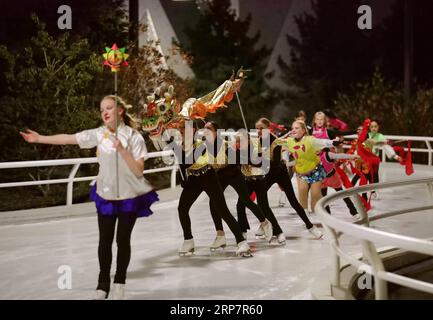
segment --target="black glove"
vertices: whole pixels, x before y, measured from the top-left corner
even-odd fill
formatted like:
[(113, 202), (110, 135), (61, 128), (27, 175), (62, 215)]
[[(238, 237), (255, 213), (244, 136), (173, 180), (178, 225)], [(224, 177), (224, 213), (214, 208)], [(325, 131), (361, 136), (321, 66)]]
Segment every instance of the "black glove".
[(333, 141), (333, 146), (338, 146), (344, 142), (339, 140), (334, 140), (336, 141)]

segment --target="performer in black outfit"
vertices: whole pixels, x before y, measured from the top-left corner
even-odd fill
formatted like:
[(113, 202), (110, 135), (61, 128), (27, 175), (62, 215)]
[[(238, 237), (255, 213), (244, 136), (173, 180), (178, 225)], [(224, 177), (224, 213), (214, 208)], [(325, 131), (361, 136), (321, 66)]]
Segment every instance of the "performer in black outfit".
[[(307, 216), (304, 209), (297, 200), (286, 165), (284, 163), (281, 159), (281, 146), (276, 146), (270, 156), (270, 164), (269, 169), (266, 175), (266, 191), (268, 191), (273, 184), (276, 182), (285, 193), (288, 199), (290, 204), (304, 223), (309, 232), (315, 236), (319, 240), (323, 235), (311, 222)], [(271, 122), (266, 118), (260, 118), (256, 123), (256, 128), (258, 131), (259, 139), (263, 154), (267, 154), (266, 149), (269, 149), (276, 137), (270, 133), (270, 141), (269, 146), (263, 146), (263, 129), (269, 129)], [(244, 206), (238, 202), (238, 210), (245, 210)], [(264, 233), (259, 229), (256, 235), (261, 235)], [(273, 234), (278, 234), (275, 229)]]
[[(247, 147), (249, 148), (247, 155), (247, 159), (241, 156), (239, 160), (241, 164), (241, 171), (245, 178), (249, 194), (255, 191), (258, 204), (267, 219), (271, 222), (273, 229), (273, 234), (276, 235), (278, 243), (285, 244), (285, 236), (269, 205), (267, 194), (267, 186), (265, 178), (265, 173), (262, 167), (262, 164), (257, 161), (252, 161), (252, 155), (256, 154), (258, 158), (262, 158), (262, 154), (258, 150), (258, 141), (251, 139), (248, 135), (244, 138), (248, 139)], [(248, 221), (246, 217), (245, 206), (242, 201), (238, 200), (237, 205), (237, 210), (239, 221), (244, 221), (246, 229), (249, 229)], [(236, 137), (236, 146), (239, 155), (243, 155), (246, 153), (241, 149), (244, 147), (240, 141), (241, 135)], [(255, 150), (255, 152), (251, 152), (251, 150)]]
[(181, 132), (183, 136), (183, 141), (182, 146), (176, 145), (174, 151), (179, 162), (181, 180), (181, 184), (183, 188), (179, 201), (178, 210), (180, 220), (184, 235), (184, 242), (179, 251), (180, 256), (189, 253), (194, 252), (194, 242), (191, 230), (191, 221), (189, 215), (189, 211), (192, 205), (204, 190), (216, 207), (214, 213), (218, 214), (227, 224), (235, 236), (238, 247), (236, 254), (243, 256), (250, 256), (250, 248), (243, 236), (240, 228), (237, 222), (228, 209), (221, 187), (214, 169), (208, 164), (208, 154), (205, 147), (200, 143), (196, 143), (188, 149), (188, 143), (185, 143), (185, 130), (181, 127)]
[[(205, 125), (205, 144), (210, 157), (210, 162), (217, 173), (220, 185), (223, 191), (230, 185), (234, 188), (238, 195), (240, 200), (245, 206), (249, 208), (261, 223), (267, 241), (272, 240), (272, 225), (266, 218), (260, 207), (250, 199), (248, 189), (243, 175), (240, 169), (239, 160), (235, 163), (228, 163), (229, 156), (229, 147), (226, 142), (217, 134), (218, 126), (215, 122), (207, 122)], [(226, 245), (226, 240), (221, 218), (217, 213), (218, 210), (216, 204), (210, 198), (210, 206), (212, 215), (217, 233), (216, 239), (211, 246), (211, 250), (215, 250)], [(238, 216), (238, 222), (246, 239), (246, 232), (249, 227), (248, 222), (245, 215)], [(232, 149), (231, 151), (239, 153), (237, 150)], [(240, 154), (237, 154), (238, 159)]]

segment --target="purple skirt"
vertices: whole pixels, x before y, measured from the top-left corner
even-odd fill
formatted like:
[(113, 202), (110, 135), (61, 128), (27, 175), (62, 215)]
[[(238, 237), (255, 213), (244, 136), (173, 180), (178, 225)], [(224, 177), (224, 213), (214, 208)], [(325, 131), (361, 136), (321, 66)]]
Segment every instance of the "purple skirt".
[(116, 215), (120, 213), (126, 214), (129, 213), (136, 213), (138, 217), (146, 217), (152, 215), (153, 213), (150, 208), (153, 203), (160, 200), (157, 193), (153, 190), (143, 195), (138, 196), (134, 198), (122, 200), (108, 200), (104, 199), (97, 194), (96, 189), (96, 184), (94, 184), (91, 189), (90, 194), (90, 199), (95, 202), (96, 207), (98, 213), (104, 215), (109, 216)]

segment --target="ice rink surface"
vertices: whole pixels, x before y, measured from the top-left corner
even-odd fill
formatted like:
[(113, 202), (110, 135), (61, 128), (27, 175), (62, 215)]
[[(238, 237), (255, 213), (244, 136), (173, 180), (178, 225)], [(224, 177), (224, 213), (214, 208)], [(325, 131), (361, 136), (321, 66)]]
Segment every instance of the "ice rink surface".
[[(177, 212), (177, 200), (158, 203), (153, 206), (154, 214), (147, 218), (138, 219), (132, 235), (132, 256), (126, 286), (126, 299), (311, 299), (310, 289), (318, 273), (329, 265), (329, 246), (326, 239), (316, 241), (305, 228), (301, 220), (287, 202), (284, 207), (278, 207), (279, 189), (276, 185), (269, 192), (270, 204), (286, 236), (286, 246), (270, 245), (263, 240), (255, 238), (254, 234), (259, 224), (255, 217), (248, 211), (251, 228), (248, 233), (248, 241), (253, 251), (253, 258), (242, 258), (235, 255), (236, 245), (233, 236), (225, 224), (228, 246), (223, 250), (211, 253), (209, 247), (215, 236), (206, 196), (202, 194), (191, 210), (192, 229), (196, 246), (195, 255), (180, 258), (176, 252), (183, 239)], [(97, 283), (98, 269), (97, 251), (98, 237), (96, 212), (94, 216), (66, 218), (61, 220), (13, 225), (0, 226), (0, 299), (91, 299)], [(392, 209), (433, 203), (425, 186), (420, 185), (409, 189), (399, 188), (379, 192), (380, 199), (372, 201), (371, 216)], [(433, 214), (428, 212), (400, 216), (373, 223), (374, 228), (423, 238), (433, 236)], [(384, 165), (381, 173), (383, 182), (404, 178), (403, 169), (394, 165)], [(333, 215), (348, 222), (354, 221), (342, 201), (334, 204), (331, 208)], [(71, 289), (59, 289), (58, 283), (63, 275), (62, 265), (71, 270)], [(346, 250), (356, 253), (361, 251), (359, 244), (353, 239), (347, 237), (342, 240)], [(230, 186), (225, 193), (230, 210), (234, 215), (237, 196)], [(309, 215), (311, 221), (319, 225), (318, 217), (314, 213)], [(112, 273), (114, 273), (116, 245), (113, 245), (113, 264)], [(418, 177), (426, 176), (425, 172)]]

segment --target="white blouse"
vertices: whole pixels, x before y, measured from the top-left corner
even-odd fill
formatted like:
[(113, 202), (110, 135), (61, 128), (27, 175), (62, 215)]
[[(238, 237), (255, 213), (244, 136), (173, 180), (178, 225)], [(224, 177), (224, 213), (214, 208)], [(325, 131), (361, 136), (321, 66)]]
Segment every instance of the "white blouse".
[[(116, 185), (116, 150), (113, 145), (115, 134), (106, 127), (102, 126), (95, 129), (85, 130), (75, 134), (76, 139), (80, 148), (87, 149), (97, 147), (97, 156), (99, 164), (99, 172), (97, 178), (97, 194), (104, 199), (109, 200), (121, 200), (133, 198), (147, 193), (153, 189), (151, 185), (146, 181), (144, 177), (136, 177), (120, 154), (118, 155), (119, 173), (119, 198), (117, 198)], [(135, 160), (142, 158), (147, 159), (147, 151), (144, 139), (139, 132), (121, 123), (118, 128), (118, 138), (126, 150), (130, 152)]]

